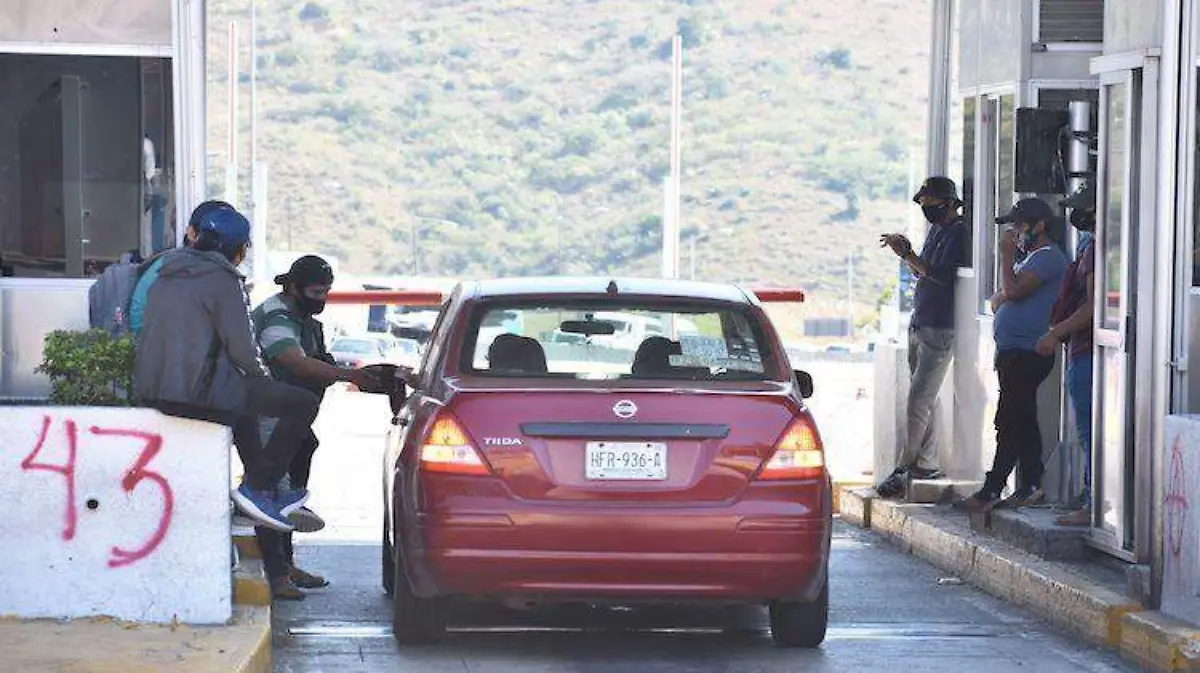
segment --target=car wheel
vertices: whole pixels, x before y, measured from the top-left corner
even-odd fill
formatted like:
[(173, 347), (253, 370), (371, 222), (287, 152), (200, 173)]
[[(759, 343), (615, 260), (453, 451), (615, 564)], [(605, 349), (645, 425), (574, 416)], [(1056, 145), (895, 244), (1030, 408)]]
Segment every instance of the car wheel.
[(439, 600), (430, 598), (421, 598), (414, 595), (403, 569), (403, 564), (393, 562), (394, 572), (392, 597), (393, 607), (393, 633), (398, 645), (415, 645), (426, 644), (438, 641), (445, 633), (446, 623), (445, 614)]
[(382, 585), (385, 593), (388, 597), (393, 596), (395, 576), (396, 571), (394, 557), (394, 549), (388, 538), (385, 522), (385, 528), (382, 538), (382, 556), (381, 560), (382, 570)]
[(815, 648), (825, 640), (828, 621), (828, 579), (826, 579), (820, 593), (816, 599), (810, 602), (802, 601), (775, 601), (769, 606), (771, 633), (776, 644), (787, 647)]

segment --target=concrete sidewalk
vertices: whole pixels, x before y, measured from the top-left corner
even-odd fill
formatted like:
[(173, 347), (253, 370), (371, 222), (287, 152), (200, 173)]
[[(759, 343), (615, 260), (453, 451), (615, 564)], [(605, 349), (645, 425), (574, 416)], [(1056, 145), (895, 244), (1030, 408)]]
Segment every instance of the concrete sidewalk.
[(1120, 581), (1089, 568), (1086, 564), (1044, 560), (972, 529), (968, 515), (945, 506), (900, 503), (876, 498), (873, 488), (842, 489), (840, 511), (843, 520), (883, 534), (909, 552), (928, 561), (960, 579), (1034, 613), (1046, 621), (1097, 646), (1119, 650), (1125, 658), (1154, 671), (1200, 671), (1200, 627), (1177, 620), (1156, 611), (1147, 611), (1141, 604), (1128, 598)]
[(133, 624), (104, 618), (81, 619), (68, 621), (0, 619), (0, 673), (269, 673), (271, 666), (270, 608), (257, 606), (237, 606), (230, 624), (210, 627)]

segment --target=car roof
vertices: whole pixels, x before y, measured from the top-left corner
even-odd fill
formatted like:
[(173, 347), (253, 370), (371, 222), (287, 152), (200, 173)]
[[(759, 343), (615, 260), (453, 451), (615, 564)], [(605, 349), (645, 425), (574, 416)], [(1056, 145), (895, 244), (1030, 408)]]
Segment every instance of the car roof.
[(741, 304), (757, 304), (757, 299), (734, 284), (655, 278), (603, 277), (528, 277), (518, 278), (485, 280), (464, 284), (465, 293), (476, 298), (489, 299), (534, 295), (551, 296), (607, 295), (610, 284), (616, 283), (618, 295), (709, 300)]

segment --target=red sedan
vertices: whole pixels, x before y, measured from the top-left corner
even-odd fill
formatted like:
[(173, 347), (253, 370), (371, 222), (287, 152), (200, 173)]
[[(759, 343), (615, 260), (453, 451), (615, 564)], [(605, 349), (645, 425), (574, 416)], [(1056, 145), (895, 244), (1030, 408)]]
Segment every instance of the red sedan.
[[(827, 626), (831, 487), (818, 430), (802, 399), (811, 394), (811, 377), (791, 370), (777, 334), (755, 296), (731, 285), (659, 280), (553, 279), (497, 280), (459, 285), (444, 305), (422, 365), (393, 396), (394, 424), (385, 458), (384, 586), (394, 599), (394, 635), (402, 644), (432, 641), (444, 632), (446, 602), (463, 599), (514, 602), (722, 602), (766, 604), (776, 643), (814, 648), (823, 641)], [(504, 332), (480, 328), (504, 322)]]

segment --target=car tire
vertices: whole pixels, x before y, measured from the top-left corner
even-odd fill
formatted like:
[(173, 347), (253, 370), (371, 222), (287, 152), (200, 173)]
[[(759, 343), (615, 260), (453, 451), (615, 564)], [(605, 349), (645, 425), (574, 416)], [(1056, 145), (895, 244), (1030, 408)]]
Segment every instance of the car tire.
[(385, 593), (389, 597), (393, 596), (395, 576), (396, 570), (394, 556), (394, 549), (387, 535), (385, 522), (385, 528), (383, 533), (381, 542), (382, 552), (381, 564), (382, 568), (382, 586)]
[(420, 645), (433, 643), (438, 641), (445, 635), (446, 617), (440, 601), (433, 598), (422, 598), (414, 595), (403, 568), (403, 564), (393, 561), (394, 572), (392, 597), (393, 607), (393, 636), (399, 645)]
[(828, 622), (828, 579), (826, 579), (817, 598), (812, 601), (792, 601), (780, 600), (772, 602), (769, 607), (770, 624), (772, 637), (776, 644), (785, 647), (816, 648), (825, 640)]

